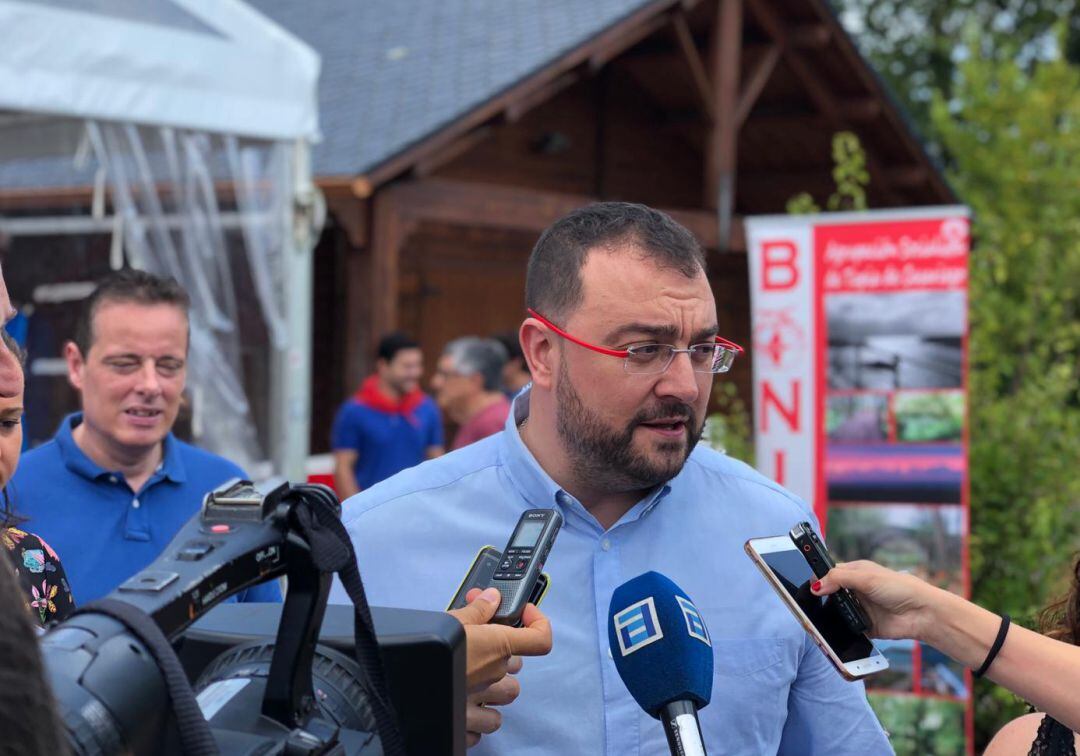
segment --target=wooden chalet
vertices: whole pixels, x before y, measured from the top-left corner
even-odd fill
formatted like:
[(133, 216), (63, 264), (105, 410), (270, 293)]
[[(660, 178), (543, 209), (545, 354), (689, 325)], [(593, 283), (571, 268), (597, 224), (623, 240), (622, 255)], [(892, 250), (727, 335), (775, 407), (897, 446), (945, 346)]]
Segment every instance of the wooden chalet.
[[(822, 201), (832, 190), (831, 138), (839, 130), (855, 131), (867, 151), (871, 208), (952, 203), (955, 197), (902, 113), (824, 0), (546, 0), (542, 2), (439, 0), (321, 0), (312, 4), (283, 0), (249, 0), (253, 6), (313, 46), (323, 58), (319, 115), (325, 137), (313, 154), (317, 181), (327, 199), (331, 218), (316, 252), (312, 450), (326, 450), (332, 413), (371, 367), (373, 345), (381, 333), (398, 328), (414, 333), (423, 345), (430, 371), (443, 345), (453, 337), (515, 329), (522, 319), (525, 262), (539, 232), (567, 211), (597, 199), (640, 201), (667, 211), (693, 231), (709, 252), (709, 268), (725, 336), (749, 342), (749, 297), (742, 217), (783, 211), (789, 197), (806, 190)], [(749, 402), (749, 360), (731, 373)]]

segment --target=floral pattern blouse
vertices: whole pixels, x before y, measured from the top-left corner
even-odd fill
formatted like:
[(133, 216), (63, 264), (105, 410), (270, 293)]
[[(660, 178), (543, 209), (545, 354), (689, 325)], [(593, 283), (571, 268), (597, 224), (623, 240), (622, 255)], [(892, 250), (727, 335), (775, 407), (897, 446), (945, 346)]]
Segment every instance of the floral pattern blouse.
[(14, 527), (0, 529), (0, 538), (13, 564), (18, 581), (26, 600), (27, 607), (35, 621), (43, 627), (49, 623), (65, 619), (75, 608), (73, 596), (65, 573), (57, 555), (48, 544), (37, 536)]

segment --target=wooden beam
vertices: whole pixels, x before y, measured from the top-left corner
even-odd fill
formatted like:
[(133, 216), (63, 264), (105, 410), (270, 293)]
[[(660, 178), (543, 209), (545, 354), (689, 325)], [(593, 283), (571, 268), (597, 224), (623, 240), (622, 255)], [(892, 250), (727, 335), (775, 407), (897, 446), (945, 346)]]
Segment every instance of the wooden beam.
[(327, 208), (337, 224), (344, 230), (351, 246), (355, 248), (360, 248), (366, 246), (368, 242), (368, 201), (355, 197), (349, 185), (331, 184), (324, 185), (320, 182), (315, 183), (323, 193), (327, 204)]
[(371, 320), (371, 343), (375, 343), (382, 335), (395, 329), (398, 322), (398, 298), (401, 248), (415, 227), (407, 212), (403, 212), (403, 205), (398, 193), (392, 187), (375, 195), (372, 221)]
[[(838, 100), (824, 84), (821, 78), (813, 69), (800, 52), (790, 45), (789, 30), (781, 17), (767, 0), (747, 0), (755, 16), (773, 40), (785, 47), (784, 56), (788, 66), (799, 80), (805, 92), (818, 110), (827, 118), (831, 128), (836, 131), (850, 127), (850, 120), (846, 117)], [(863, 139), (862, 143), (866, 158), (867, 167), (872, 177), (883, 177), (885, 173), (868, 144)], [(879, 188), (891, 204), (897, 204), (899, 199), (886, 184)]]
[(719, 245), (722, 250), (730, 246), (733, 222), (738, 125), (737, 118), (740, 77), (741, 43), (743, 32), (743, 0), (719, 0), (712, 33), (710, 65), (717, 118), (709, 137), (706, 161), (705, 207), (716, 208), (718, 216)]
[(782, 49), (779, 44), (772, 44), (767, 47), (764, 53), (760, 56), (743, 84), (736, 109), (736, 128), (741, 129), (752, 109), (775, 69), (781, 57)]
[[(399, 234), (399, 242), (404, 243), (419, 223), (428, 221), (459, 225), (539, 233), (571, 211), (596, 201), (592, 196), (538, 190), (521, 187), (432, 177), (420, 180), (399, 182), (381, 191), (375, 196), (380, 199), (389, 191), (392, 195), (389, 205), (376, 202), (376, 223), (382, 222), (381, 212), (391, 212), (400, 225), (389, 232)], [(715, 213), (703, 210), (676, 208), (659, 208), (692, 231), (704, 248), (717, 249), (719, 240)], [(390, 281), (374, 272), (375, 279)], [(383, 254), (383, 259), (390, 260), (390, 255)]]
[(695, 91), (701, 104), (703, 110), (710, 120), (715, 119), (716, 109), (713, 89), (700, 54), (689, 27), (685, 12), (680, 10), (672, 14), (672, 28), (680, 50), (690, 72)]
[(791, 26), (789, 33), (790, 44), (800, 49), (819, 50), (825, 48), (833, 38), (828, 26), (823, 23), (810, 23)]
[(448, 145), (442, 150), (427, 157), (417, 162), (413, 169), (415, 176), (423, 177), (430, 175), (443, 166), (466, 153), (491, 136), (494, 130), (493, 126), (481, 126), (467, 133)]
[(849, 97), (838, 102), (838, 109), (842, 118), (849, 121), (858, 122), (873, 120), (883, 113), (883, 106), (879, 99), (871, 97)]
[(588, 58), (588, 67), (594, 73), (624, 51), (668, 25), (669, 18), (666, 12), (651, 17), (637, 25), (624, 24), (613, 28), (601, 34), (597, 39), (598, 43), (595, 50)]
[(909, 188), (923, 185), (931, 179), (931, 172), (924, 166), (916, 164), (914, 165), (898, 166), (890, 167), (886, 173), (886, 177), (889, 183), (894, 186), (904, 188)]
[(493, 123), (505, 117), (505, 112), (518, 99), (536, 91), (540, 87), (582, 66), (594, 71), (631, 46), (669, 23), (668, 13), (681, 0), (653, 0), (596, 37), (569, 51), (544, 68), (519, 82), (513, 87), (457, 119), (443, 129), (423, 139), (372, 169), (364, 178), (374, 188), (408, 172), (415, 163), (445, 148), (462, 135), (482, 125)]
[(506, 122), (515, 123), (528, 112), (537, 106), (552, 99), (564, 90), (586, 78), (583, 72), (575, 70), (540, 85), (509, 104), (505, 112)]

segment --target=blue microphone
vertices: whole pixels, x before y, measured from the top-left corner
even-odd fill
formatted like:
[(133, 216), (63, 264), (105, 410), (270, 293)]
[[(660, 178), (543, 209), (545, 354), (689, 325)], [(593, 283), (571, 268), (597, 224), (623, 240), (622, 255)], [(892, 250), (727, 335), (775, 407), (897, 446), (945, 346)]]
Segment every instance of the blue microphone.
[(707, 705), (711, 697), (713, 673), (713, 654), (710, 637), (700, 614), (688, 596), (669, 578), (650, 570), (615, 589), (610, 603), (608, 628), (610, 650), (620, 677), (638, 704), (649, 714), (663, 723), (672, 755), (681, 756), (704, 756), (705, 750), (696, 711)]

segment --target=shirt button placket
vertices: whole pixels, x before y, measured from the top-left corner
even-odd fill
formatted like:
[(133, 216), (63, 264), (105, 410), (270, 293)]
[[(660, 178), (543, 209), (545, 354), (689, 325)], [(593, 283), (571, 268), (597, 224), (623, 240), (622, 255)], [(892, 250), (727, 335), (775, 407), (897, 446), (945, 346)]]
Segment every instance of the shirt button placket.
[(611, 655), (608, 634), (608, 612), (612, 594), (620, 584), (621, 571), (619, 553), (611, 536), (605, 534), (600, 537), (593, 561), (594, 589), (597, 617), (598, 642), (601, 653), (600, 663), (604, 690), (604, 720), (606, 753), (610, 755), (636, 754), (638, 750), (636, 709), (625, 706), (625, 687), (620, 678)]

